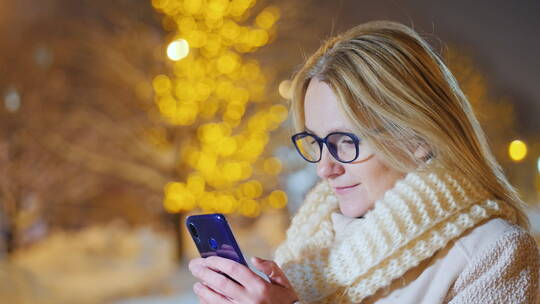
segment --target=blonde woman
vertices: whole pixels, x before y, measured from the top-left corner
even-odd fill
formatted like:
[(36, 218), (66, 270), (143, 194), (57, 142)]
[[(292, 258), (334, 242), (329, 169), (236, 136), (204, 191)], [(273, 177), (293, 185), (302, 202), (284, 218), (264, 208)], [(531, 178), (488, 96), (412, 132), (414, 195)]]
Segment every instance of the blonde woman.
[[(322, 181), (309, 193), (287, 232), (286, 241), (276, 250), (275, 261), (254, 259), (255, 266), (270, 276), (270, 282), (261, 279), (246, 267), (222, 258), (193, 259), (190, 264), (191, 272), (202, 281), (193, 286), (202, 303), (400, 303), (536, 303), (538, 293), (539, 253), (534, 240), (528, 233), (528, 221), (522, 210), (523, 203), (507, 180), (489, 148), (484, 134), (466, 98), (449, 70), (427, 43), (413, 29), (394, 22), (369, 22), (355, 27), (323, 44), (296, 74), (293, 83), (292, 113), (298, 133), (292, 137), (295, 147), (305, 160), (317, 164), (317, 172)], [(237, 281), (232, 281), (215, 271), (224, 272)]]

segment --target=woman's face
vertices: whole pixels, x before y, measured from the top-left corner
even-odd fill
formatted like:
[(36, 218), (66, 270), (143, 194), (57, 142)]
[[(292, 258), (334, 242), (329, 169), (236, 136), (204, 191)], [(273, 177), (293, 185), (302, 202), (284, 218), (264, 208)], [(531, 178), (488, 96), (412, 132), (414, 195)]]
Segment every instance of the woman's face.
[[(350, 163), (342, 163), (336, 160), (328, 151), (326, 146), (324, 146), (321, 159), (317, 164), (317, 174), (322, 178), (328, 180), (339, 200), (340, 209), (343, 215), (350, 217), (360, 217), (373, 207), (375, 202), (389, 189), (393, 187), (396, 181), (404, 177), (403, 173), (385, 166), (373, 152), (364, 153), (372, 150), (364, 140), (359, 147), (361, 157)], [(353, 126), (339, 108), (337, 99), (331, 88), (327, 84), (312, 78), (308, 86), (304, 102), (305, 112), (305, 126), (307, 131), (323, 138), (329, 133), (338, 131), (354, 133)]]

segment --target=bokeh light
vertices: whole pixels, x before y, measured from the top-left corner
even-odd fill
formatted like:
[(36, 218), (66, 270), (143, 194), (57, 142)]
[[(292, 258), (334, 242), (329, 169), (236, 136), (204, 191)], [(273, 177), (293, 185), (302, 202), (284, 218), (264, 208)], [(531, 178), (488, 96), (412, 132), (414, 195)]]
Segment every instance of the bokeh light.
[(19, 93), (16, 89), (12, 88), (6, 91), (4, 98), (4, 105), (7, 111), (13, 113), (18, 111), (21, 105), (21, 98)]
[(518, 162), (524, 159), (527, 154), (527, 146), (523, 141), (519, 140), (515, 140), (510, 143), (510, 144), (508, 149), (510, 157), (513, 161)]
[(292, 82), (289, 80), (283, 80), (279, 85), (279, 92), (281, 96), (285, 99), (290, 100), (292, 97), (291, 86)]
[[(182, 59), (186, 57), (189, 53), (189, 42), (183, 39), (179, 39), (174, 41), (173, 41), (168, 45), (167, 50), (167, 54), (168, 58), (174, 61), (177, 61)], [(198, 41), (199, 41), (200, 37), (199, 37), (194, 38)]]

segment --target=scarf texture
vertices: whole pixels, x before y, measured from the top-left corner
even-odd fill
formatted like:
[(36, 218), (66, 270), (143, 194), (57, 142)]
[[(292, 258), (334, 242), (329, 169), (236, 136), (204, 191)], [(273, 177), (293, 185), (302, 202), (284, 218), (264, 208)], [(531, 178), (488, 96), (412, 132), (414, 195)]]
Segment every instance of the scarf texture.
[(389, 190), (374, 204), (374, 208), (361, 218), (351, 220), (337, 243), (330, 214), (339, 212), (338, 200), (328, 183), (324, 180), (315, 186), (307, 196), (304, 203), (292, 220), (286, 239), (276, 250), (275, 260), (285, 273), (297, 292), (302, 303), (358, 303), (381, 288), (389, 286), (392, 281), (434, 254), (469, 229), (490, 218), (499, 216), (515, 223), (515, 213), (508, 204), (497, 200), (478, 183), (453, 170), (430, 166), (424, 170), (409, 173)]

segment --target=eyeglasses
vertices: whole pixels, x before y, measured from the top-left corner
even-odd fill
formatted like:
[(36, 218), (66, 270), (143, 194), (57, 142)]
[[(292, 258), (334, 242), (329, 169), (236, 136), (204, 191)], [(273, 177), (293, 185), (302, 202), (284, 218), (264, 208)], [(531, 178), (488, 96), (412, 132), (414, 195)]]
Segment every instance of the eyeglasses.
[(316, 163), (320, 161), (322, 154), (323, 144), (325, 144), (328, 150), (333, 157), (340, 162), (345, 163), (349, 163), (354, 161), (359, 158), (364, 159), (371, 155), (371, 151), (367, 151), (370, 149), (364, 149), (360, 150), (359, 146), (361, 142), (357, 136), (351, 133), (343, 132), (334, 132), (330, 133), (324, 138), (320, 138), (316, 135), (306, 132), (302, 132), (293, 135), (291, 139), (298, 153), (307, 161), (312, 163)]

